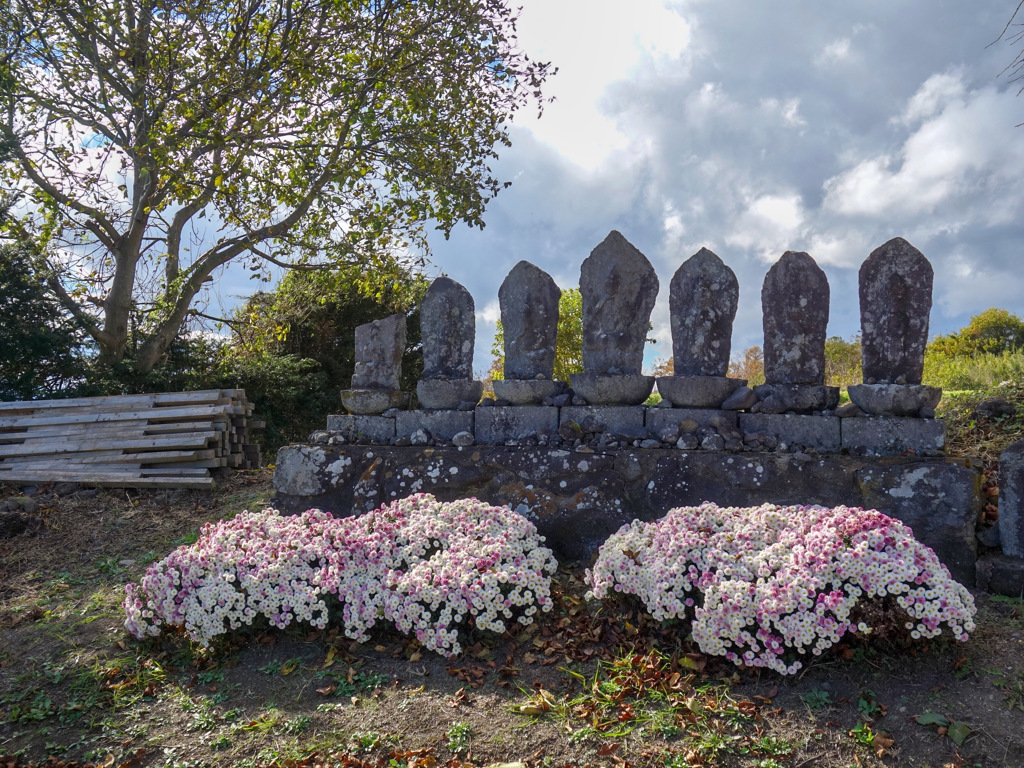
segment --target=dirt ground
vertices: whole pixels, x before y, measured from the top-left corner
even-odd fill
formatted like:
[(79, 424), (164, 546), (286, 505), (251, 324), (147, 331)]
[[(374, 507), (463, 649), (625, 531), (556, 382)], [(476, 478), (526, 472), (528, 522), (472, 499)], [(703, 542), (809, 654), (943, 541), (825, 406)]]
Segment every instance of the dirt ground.
[[(515, 635), (477, 638), (463, 657), (448, 661), (393, 633), (382, 632), (364, 646), (331, 632), (261, 631), (233, 635), (211, 651), (198, 648), (178, 634), (140, 643), (125, 633), (121, 606), (124, 584), (139, 579), (146, 566), (194, 537), (202, 523), (266, 504), (272, 492), (269, 470), (233, 473), (212, 492), (88, 492), (40, 487), (31, 498), (38, 505), (17, 534), (0, 539), (0, 767), (11, 768), (45, 762), (127, 766), (459, 766), (517, 762), (527, 766), (728, 766), (845, 768), (849, 766), (1024, 766), (1024, 611), (1021, 601), (978, 594), (978, 630), (966, 645), (944, 640), (906, 649), (884, 642), (842, 646), (792, 677), (746, 670), (701, 654), (676, 627), (661, 627), (626, 603), (603, 605), (585, 600), (581, 564), (564, 564), (556, 578), (556, 608), (537, 625)], [(16, 495), (12, 489), (0, 489), (0, 502)]]

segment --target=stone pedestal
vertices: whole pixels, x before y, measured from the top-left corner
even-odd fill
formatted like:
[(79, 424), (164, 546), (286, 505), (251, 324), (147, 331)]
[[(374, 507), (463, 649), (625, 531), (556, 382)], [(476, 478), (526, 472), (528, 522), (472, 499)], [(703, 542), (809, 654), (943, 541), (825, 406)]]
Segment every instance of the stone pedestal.
[(902, 418), (890, 417), (860, 416), (860, 417), (840, 419), (842, 447), (847, 450), (863, 450), (867, 453), (880, 456), (895, 456), (911, 451), (918, 454), (931, 454), (943, 450), (945, 433), (943, 420), (937, 419)]
[(640, 405), (651, 395), (655, 381), (654, 377), (635, 374), (600, 374), (578, 373), (570, 375), (571, 385), (575, 393), (586, 400), (591, 405)]
[(572, 422), (582, 426), (590, 419), (599, 424), (604, 426), (604, 432), (620, 435), (636, 439), (646, 437), (645, 418), (645, 408), (638, 406), (573, 406), (559, 408), (559, 426)]
[(474, 433), (474, 411), (438, 410), (415, 410), (413, 411), (400, 411), (396, 414), (395, 421), (396, 437), (402, 437), (410, 435), (421, 429), (435, 436), (450, 440), (455, 435), (460, 432)]
[(432, 410), (457, 409), (462, 402), (478, 403), (481, 397), (483, 389), (482, 382), (469, 379), (422, 379), (417, 384), (417, 397), (422, 408)]
[(540, 404), (544, 399), (564, 393), (567, 388), (565, 383), (552, 380), (526, 380), (507, 379), (493, 381), (493, 386), (496, 397), (516, 405), (526, 406)]
[(791, 414), (773, 414), (752, 413), (739, 415), (739, 429), (745, 433), (761, 433), (773, 436), (781, 443), (785, 443), (789, 446), (798, 445), (812, 448), (823, 453), (834, 453), (839, 451), (841, 444), (840, 419), (834, 417)]
[(396, 427), (395, 418), (375, 415), (329, 415), (327, 419), (327, 431), (340, 433), (350, 442), (363, 438), (375, 443), (389, 443), (396, 435)]
[(507, 407), (493, 406), (495, 407), (478, 408), (475, 413), (475, 438), (477, 444), (500, 444), (510, 440), (518, 440), (524, 437), (536, 435), (539, 431), (545, 429), (553, 431), (558, 429), (558, 409), (554, 407), (532, 406), (517, 406)]
[(658, 392), (675, 407), (686, 408), (719, 408), (726, 399), (738, 388), (746, 385), (747, 380), (720, 376), (676, 376), (658, 377), (657, 382)]
[(839, 404), (839, 388), (812, 384), (776, 384), (761, 385), (753, 389), (759, 400), (752, 408), (752, 412), (771, 414), (789, 413), (804, 414), (833, 409)]
[(354, 389), (341, 391), (341, 399), (344, 406), (351, 414), (360, 415), (376, 415), (392, 408), (404, 409), (408, 407), (410, 399), (409, 393), (393, 390)]
[(919, 385), (881, 384), (864, 384), (847, 387), (851, 401), (866, 413), (877, 416), (910, 417), (922, 416), (927, 417), (933, 416), (942, 394), (941, 388)]

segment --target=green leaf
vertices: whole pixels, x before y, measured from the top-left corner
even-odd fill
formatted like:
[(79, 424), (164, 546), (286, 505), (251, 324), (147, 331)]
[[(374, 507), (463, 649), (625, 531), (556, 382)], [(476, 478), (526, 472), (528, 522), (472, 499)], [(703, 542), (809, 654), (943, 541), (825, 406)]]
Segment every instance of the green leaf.
[(948, 737), (958, 746), (962, 745), (963, 743), (971, 733), (971, 728), (965, 723), (958, 721), (952, 723), (948, 729)]
[(926, 725), (949, 726), (949, 720), (940, 714), (929, 712), (915, 717), (914, 720), (921, 725)]

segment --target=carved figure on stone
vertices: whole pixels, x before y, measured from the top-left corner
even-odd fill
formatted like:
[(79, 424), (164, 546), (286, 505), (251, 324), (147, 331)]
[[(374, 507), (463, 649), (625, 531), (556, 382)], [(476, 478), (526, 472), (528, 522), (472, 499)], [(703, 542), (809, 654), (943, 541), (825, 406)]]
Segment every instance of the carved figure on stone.
[(646, 399), (653, 385), (653, 379), (641, 375), (643, 349), (659, 286), (657, 275), (647, 258), (617, 231), (612, 231), (582, 264), (580, 281), (583, 332), (582, 347), (584, 373), (572, 376), (573, 388), (592, 404), (633, 403), (646, 382), (647, 392), (640, 400)]
[(374, 321), (358, 326), (355, 331), (355, 367), (352, 379), (352, 389), (400, 390), (401, 363), (406, 344), (406, 317), (401, 314), (394, 314), (384, 319)]
[(358, 326), (355, 331), (355, 369), (351, 380), (352, 388), (341, 392), (341, 399), (347, 410), (354, 415), (369, 415), (381, 413), (391, 408), (403, 408), (408, 406), (409, 395), (400, 391), (401, 362), (406, 343), (406, 320), (404, 315), (396, 314), (386, 318)]
[(874, 250), (862, 265), (859, 274), (859, 288), (862, 340), (863, 384), (847, 388), (852, 401), (867, 414), (882, 416), (932, 418), (940, 398), (942, 389), (921, 385), (932, 300), (933, 270), (927, 259), (905, 239), (897, 237)]
[(663, 398), (678, 407), (717, 408), (739, 387), (745, 385), (746, 380), (727, 378), (731, 344), (732, 325), (738, 306), (738, 284), (734, 272), (710, 250), (703, 248), (679, 266), (670, 284), (670, 312), (673, 343), (674, 375), (658, 378), (658, 389)]
[(421, 405), (428, 409), (454, 409), (465, 403), (469, 408), (478, 401), (482, 392), (482, 382), (471, 379), (475, 337), (475, 305), (472, 297), (465, 287), (447, 277), (439, 277), (428, 288), (421, 304), (420, 318), (424, 360), (423, 378), (417, 384), (417, 395)]
[(514, 405), (536, 404), (563, 391), (565, 387), (553, 380), (556, 339), (561, 291), (547, 273), (527, 261), (520, 261), (510, 272), (499, 289), (499, 300), (504, 338), (504, 379), (494, 381), (495, 394), (500, 399), (509, 401)]
[(800, 384), (823, 385), (825, 366), (824, 348), (829, 314), (830, 290), (826, 275), (808, 253), (787, 251), (768, 271), (762, 287), (762, 300), (764, 343), (764, 371), (767, 384)]
[(897, 237), (874, 250), (861, 266), (859, 276), (863, 371), (865, 381), (873, 379), (878, 383), (921, 384), (932, 300), (933, 268), (923, 254), (902, 238)]
[(475, 337), (475, 306), (472, 296), (464, 286), (446, 277), (438, 277), (426, 291), (421, 307), (420, 320), (424, 359), (423, 379), (471, 379)]
[(826, 333), (829, 314), (830, 289), (825, 274), (807, 253), (787, 251), (768, 271), (762, 287), (762, 303), (764, 338), (764, 367), (766, 383), (753, 389), (759, 401), (750, 409), (754, 412), (770, 414), (788, 413), (808, 413), (833, 409), (838, 405), (839, 391), (837, 387), (824, 387)]
[(716, 254), (704, 247), (679, 266), (670, 284), (670, 312), (673, 349), (674, 371), (679, 376), (707, 376), (724, 377), (727, 373), (730, 359), (732, 327), (738, 306), (739, 287), (735, 274)]

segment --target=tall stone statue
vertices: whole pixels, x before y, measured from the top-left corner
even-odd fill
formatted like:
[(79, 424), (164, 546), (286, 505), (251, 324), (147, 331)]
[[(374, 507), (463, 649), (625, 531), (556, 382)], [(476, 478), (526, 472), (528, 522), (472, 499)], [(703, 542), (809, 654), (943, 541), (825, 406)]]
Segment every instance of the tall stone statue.
[(471, 295), (462, 285), (446, 277), (440, 277), (434, 281), (428, 289), (421, 304), (420, 320), (424, 359), (423, 375), (417, 386), (417, 396), (422, 407), (428, 409), (454, 409), (467, 402), (477, 403), (482, 393), (482, 382), (472, 379), (472, 370), (475, 336), (475, 306)]

